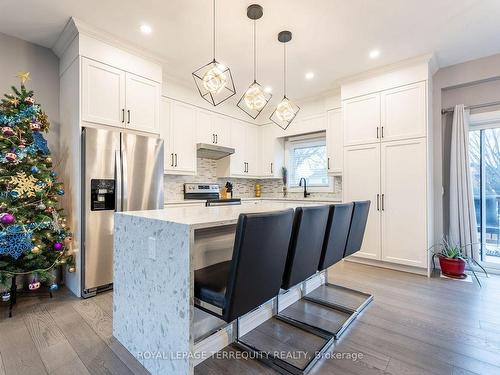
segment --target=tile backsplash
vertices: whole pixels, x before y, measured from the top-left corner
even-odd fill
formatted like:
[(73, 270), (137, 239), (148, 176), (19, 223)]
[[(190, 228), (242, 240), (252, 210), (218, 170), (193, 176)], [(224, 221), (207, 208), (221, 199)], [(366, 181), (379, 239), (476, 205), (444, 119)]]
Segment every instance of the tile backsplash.
[[(190, 182), (197, 182), (218, 183), (222, 188), (228, 180), (233, 184), (233, 196), (241, 198), (255, 197), (255, 184), (260, 183), (262, 187), (262, 196), (267, 197), (283, 197), (282, 189), (283, 185), (281, 179), (252, 179), (230, 178), (217, 178), (216, 173), (217, 162), (215, 160), (199, 158), (197, 160), (197, 176), (188, 176), (164, 175), (165, 201), (177, 201), (183, 199), (183, 184)], [(342, 189), (342, 181), (341, 177), (334, 177), (334, 192), (311, 193), (311, 197), (326, 198), (340, 198)], [(288, 197), (302, 197), (302, 192), (288, 192)]]

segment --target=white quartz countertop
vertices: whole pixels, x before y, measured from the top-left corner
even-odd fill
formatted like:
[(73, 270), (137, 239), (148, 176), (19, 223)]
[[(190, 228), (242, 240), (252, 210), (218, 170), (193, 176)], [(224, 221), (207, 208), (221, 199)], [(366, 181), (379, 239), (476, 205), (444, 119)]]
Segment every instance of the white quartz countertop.
[[(269, 201), (254, 205), (237, 205), (206, 207), (195, 206), (175, 207), (167, 207), (159, 210), (137, 211), (124, 212), (116, 213), (116, 215), (128, 215), (179, 224), (187, 225), (193, 229), (211, 227), (234, 224), (237, 222), (238, 218), (241, 213), (255, 213), (279, 211), (299, 206), (304, 206), (304, 203), (297, 204), (292, 202), (273, 202)], [(310, 201), (308, 205), (321, 205), (326, 203)]]
[[(303, 197), (251, 197), (247, 198), (241, 198), (242, 202), (252, 201), (256, 201), (293, 202), (310, 202), (314, 203), (319, 202), (324, 202), (339, 203), (343, 200), (340, 198), (316, 197), (303, 198)], [(174, 205), (185, 204), (189, 204), (204, 203), (207, 201), (205, 200), (179, 199), (181, 200), (177, 200), (165, 201), (165, 206)]]

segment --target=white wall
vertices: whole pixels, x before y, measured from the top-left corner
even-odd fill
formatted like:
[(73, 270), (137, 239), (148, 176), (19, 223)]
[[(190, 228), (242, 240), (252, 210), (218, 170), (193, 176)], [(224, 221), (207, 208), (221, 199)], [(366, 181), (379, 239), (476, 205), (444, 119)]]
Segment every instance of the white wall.
[[(441, 116), (441, 109), (460, 104), (470, 105), (486, 103), (500, 100), (500, 54), (495, 55), (451, 66), (438, 70), (433, 77), (433, 92), (434, 156), (434, 192), (435, 210), (434, 214), (435, 224), (435, 240), (438, 241), (443, 237), (446, 219), (444, 213), (447, 209), (443, 195), (448, 163), (447, 155), (449, 151), (446, 148), (450, 132), (449, 121), (449, 116)], [(488, 108), (491, 110), (496, 108)]]
[(11, 85), (20, 86), (20, 81), (16, 76), (19, 71), (29, 71), (31, 74), (31, 80), (26, 83), (27, 88), (34, 90), (36, 101), (41, 104), (42, 108), (48, 115), (51, 125), (50, 133), (46, 137), (48, 140), (50, 149), (54, 155), (54, 160), (57, 161), (57, 154), (59, 142), (59, 61), (56, 55), (49, 49), (35, 45), (17, 38), (0, 33), (0, 49), (1, 53), (0, 64), (0, 93), (3, 98), (3, 93), (11, 93)]

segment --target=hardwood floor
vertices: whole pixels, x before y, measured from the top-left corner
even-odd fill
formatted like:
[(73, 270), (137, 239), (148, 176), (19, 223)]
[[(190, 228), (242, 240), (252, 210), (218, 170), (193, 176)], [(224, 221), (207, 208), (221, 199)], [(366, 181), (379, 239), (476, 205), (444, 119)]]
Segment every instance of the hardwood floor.
[[(450, 375), (481, 374), (500, 374), (500, 277), (482, 278), (483, 289), (474, 284), (419, 276), (351, 263), (343, 263), (330, 270), (330, 282), (372, 293), (375, 299), (354, 322), (331, 350), (336, 353), (362, 353), (363, 359), (323, 359), (312, 369), (311, 374), (446, 374)], [(21, 298), (12, 318), (8, 320), (6, 304), (0, 305), (0, 375), (23, 374), (147, 374), (146, 370), (112, 337), (112, 294), (108, 293), (86, 300), (77, 299), (62, 289), (51, 299)], [(254, 360), (208, 359), (195, 369), (196, 375), (235, 374), (273, 374), (273, 371)], [(286, 327), (281, 325), (277, 328), (281, 337), (287, 337)], [(225, 352), (237, 352), (237, 348), (230, 346)], [(261, 329), (257, 333), (263, 337), (267, 333)]]

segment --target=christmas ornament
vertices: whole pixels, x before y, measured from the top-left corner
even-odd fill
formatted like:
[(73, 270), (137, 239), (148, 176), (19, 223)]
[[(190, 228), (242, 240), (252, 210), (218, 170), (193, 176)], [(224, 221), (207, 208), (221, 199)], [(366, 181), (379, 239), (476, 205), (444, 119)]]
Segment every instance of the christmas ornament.
[(55, 242), (53, 246), (56, 251), (61, 251), (63, 248), (63, 244), (59, 242)]
[(9, 225), (14, 223), (15, 221), (15, 217), (13, 214), (9, 213), (4, 213), (0, 214), (0, 223), (4, 225)]
[(52, 213), (54, 209), (53, 207), (49, 207), (45, 210), (49, 213)]
[(19, 193), (16, 191), (12, 191), (9, 193), (11, 197), (16, 199), (17, 198), (19, 197)]
[(70, 236), (66, 237), (65, 236), (64, 241), (65, 245), (69, 245), (72, 241), (74, 239)]
[(65, 194), (65, 193), (64, 189), (58, 189), (57, 192), (58, 195), (62, 195), (61, 196)]
[(32, 123), (30, 126), (32, 131), (35, 132), (41, 131), (40, 130), (40, 124), (36, 123)]
[(10, 292), (3, 292), (1, 296), (1, 300), (4, 302), (8, 302), (10, 299)]
[(34, 246), (31, 250), (32, 253), (36, 255), (40, 254), (42, 251), (38, 246)]
[(46, 208), (45, 204), (41, 203), (37, 205), (36, 208), (41, 211), (45, 210)]
[(50, 285), (50, 289), (51, 291), (55, 291), (59, 289), (59, 285), (56, 283), (54, 283)]
[(21, 143), (22, 144), (19, 144), (18, 148), (22, 150), (24, 150), (26, 147), (26, 145)]
[(25, 103), (29, 105), (33, 105), (34, 104), (34, 100), (33, 97), (29, 96), (25, 98), (24, 101)]
[(30, 76), (30, 72), (20, 72), (15, 76), (17, 77), (21, 80), (21, 84), (24, 85), (27, 81), (31, 80)]
[(68, 272), (71, 273), (77, 272), (76, 271), (76, 267), (74, 266), (72, 266), (68, 268)]
[(31, 173), (36, 174), (39, 172), (39, 168), (35, 166), (34, 165), (31, 169)]
[(37, 184), (38, 180), (32, 176), (27, 176), (25, 172), (17, 172), (16, 176), (12, 176), (10, 179), (10, 182), (14, 187), (13, 191), (16, 191), (19, 195), (23, 195), (27, 197), (34, 197), (35, 193), (43, 191), (43, 187)]
[(6, 127), (2, 127), (2, 134), (7, 137), (13, 136), (15, 133), (12, 128), (5, 126)]
[(51, 172), (50, 174), (52, 178), (55, 178), (59, 175), (55, 172)]
[(36, 290), (40, 288), (41, 284), (36, 278), (33, 278), (31, 282), (30, 284), (29, 282), (29, 287), (28, 285), (30, 291)]
[(50, 164), (51, 162), (52, 164), (52, 158), (51, 157), (47, 157), (46, 160), (46, 162)]
[(16, 98), (12, 99), (11, 98), (10, 103), (15, 107), (17, 107), (19, 105), (20, 101)]
[(14, 161), (17, 159), (17, 155), (16, 154), (12, 152), (8, 152), (5, 157), (7, 161), (13, 162)]
[(24, 231), (22, 227), (18, 225), (9, 225), (6, 230), (0, 231), (0, 255), (9, 255), (15, 259), (17, 259), (24, 253), (31, 250), (32, 246), (32, 231)]

